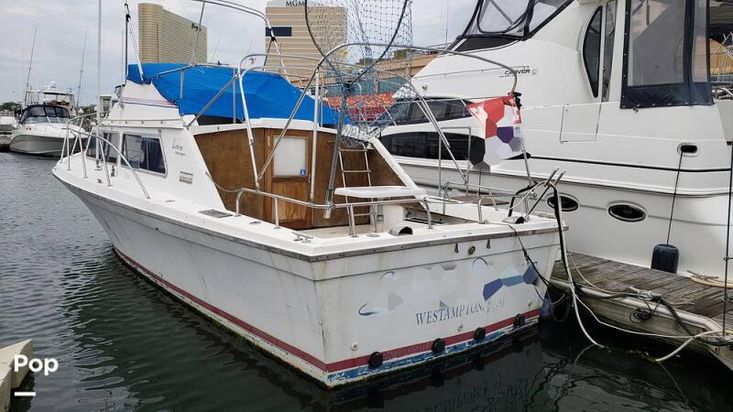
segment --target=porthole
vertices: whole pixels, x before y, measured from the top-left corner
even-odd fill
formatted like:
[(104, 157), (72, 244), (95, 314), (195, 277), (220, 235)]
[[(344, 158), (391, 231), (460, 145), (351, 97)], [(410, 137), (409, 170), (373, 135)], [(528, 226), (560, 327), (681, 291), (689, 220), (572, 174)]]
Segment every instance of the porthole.
[[(560, 195), (560, 201), (563, 212), (571, 212), (577, 210), (579, 207), (578, 201), (573, 198), (566, 195)], [(548, 206), (554, 210), (556, 206), (556, 201), (554, 196), (551, 196), (547, 201)]]
[(616, 204), (609, 207), (608, 211), (611, 216), (619, 220), (626, 222), (638, 222), (643, 221), (646, 217), (646, 212), (639, 207), (628, 204)]

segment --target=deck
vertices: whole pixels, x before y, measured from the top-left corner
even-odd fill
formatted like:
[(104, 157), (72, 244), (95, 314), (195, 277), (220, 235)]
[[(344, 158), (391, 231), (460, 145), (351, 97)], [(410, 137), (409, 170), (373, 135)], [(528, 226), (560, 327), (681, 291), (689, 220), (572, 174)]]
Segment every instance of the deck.
[[(678, 275), (601, 258), (570, 252), (568, 259), (574, 280), (580, 287), (582, 301), (591, 308), (601, 320), (617, 326), (642, 332), (676, 336), (688, 334), (666, 307), (634, 296), (612, 297), (616, 293), (635, 293), (640, 290), (649, 292), (654, 296), (660, 296), (671, 304), (688, 330), (697, 333), (716, 330), (721, 332), (723, 323), (724, 289), (720, 287), (709, 286)], [(697, 351), (712, 354), (733, 370), (733, 350), (730, 345), (726, 347), (716, 347), (695, 342), (690, 348)], [(569, 286), (566, 273), (560, 261), (554, 268), (552, 282), (561, 288), (568, 290)], [(647, 310), (654, 309), (654, 315), (647, 321), (632, 320), (631, 314), (638, 309)], [(726, 330), (733, 330), (733, 303), (728, 303), (727, 308)], [(657, 338), (676, 347), (683, 343), (685, 339)], [(580, 313), (588, 313), (583, 308)]]

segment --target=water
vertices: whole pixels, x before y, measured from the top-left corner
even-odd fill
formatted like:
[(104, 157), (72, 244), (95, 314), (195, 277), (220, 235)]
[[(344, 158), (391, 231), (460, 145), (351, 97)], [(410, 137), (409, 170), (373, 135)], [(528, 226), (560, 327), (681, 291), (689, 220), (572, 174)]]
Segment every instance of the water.
[(60, 369), (47, 377), (37, 373), (24, 381), (23, 390), (36, 390), (37, 397), (15, 402), (12, 410), (202, 410), (307, 411), (346, 410), (379, 408), (402, 411), (637, 410), (730, 410), (733, 397), (725, 385), (733, 375), (714, 362), (685, 355), (663, 368), (645, 359), (643, 349), (657, 356), (666, 350), (659, 348), (638, 349), (640, 344), (593, 327), (594, 336), (614, 349), (586, 349), (587, 344), (571, 321), (561, 324), (544, 321), (538, 333), (520, 343), (504, 342), (476, 354), (448, 360), (425, 369), (403, 373), (386, 382), (328, 392), (191, 311), (133, 273), (116, 258), (101, 227), (78, 199), (69, 193), (49, 172), (55, 161), (0, 152), (0, 346), (32, 337), (36, 356), (57, 358)]

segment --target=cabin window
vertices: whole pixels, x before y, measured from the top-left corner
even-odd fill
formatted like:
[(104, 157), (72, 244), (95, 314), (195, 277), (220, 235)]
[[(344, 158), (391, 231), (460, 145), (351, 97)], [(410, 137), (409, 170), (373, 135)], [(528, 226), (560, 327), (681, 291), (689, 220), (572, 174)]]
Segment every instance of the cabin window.
[(712, 96), (708, 73), (708, 15), (707, 0), (629, 0), (627, 4), (624, 75), (621, 108), (634, 108), (704, 104), (712, 104)]
[(643, 221), (646, 217), (646, 212), (640, 208), (636, 206), (628, 204), (616, 204), (608, 207), (608, 213), (613, 217), (619, 220), (626, 222), (638, 222)]
[[(580, 207), (578, 201), (571, 197), (566, 195), (560, 195), (560, 199), (561, 207), (563, 212), (571, 212), (576, 210)], [(556, 207), (556, 200), (554, 196), (548, 198), (547, 203), (550, 208), (555, 209)]]
[(630, 0), (631, 11), (630, 16), (628, 62), (628, 86), (637, 86), (679, 83), (683, 81), (684, 34), (686, 6), (684, 1), (676, 0)]
[(293, 137), (285, 136), (280, 141), (275, 150), (273, 160), (273, 177), (280, 177), (307, 176), (307, 160), (306, 158), (308, 150), (307, 145), (308, 140), (304, 137)]
[(165, 174), (166, 170), (164, 158), (160, 140), (157, 136), (126, 134), (123, 137), (123, 153), (132, 168), (137, 169), (144, 170), (156, 173)]
[(594, 97), (598, 97), (600, 60), (601, 48), (602, 8), (598, 8), (594, 14), (586, 31), (583, 46), (583, 57), (586, 71), (590, 84), (592, 92)]
[[(389, 125), (401, 125), (425, 123), (429, 122), (424, 113), (418, 101), (403, 101), (395, 102), (382, 117), (385, 122)], [(433, 98), (429, 99), (425, 99), (429, 108), (438, 122), (472, 117), (470, 113), (466, 108), (467, 103), (461, 99), (443, 98)]]
[(617, 6), (617, 2), (614, 0), (607, 2), (606, 7), (605, 32), (604, 49), (602, 85), (602, 101), (608, 101), (611, 81), (611, 77), (613, 64), (616, 24)]
[(694, 17), (695, 21), (693, 34), (692, 71), (693, 82), (709, 82), (709, 46), (707, 20), (708, 18), (708, 0), (695, 0)]
[[(446, 159), (450, 159), (450, 155), (445, 145), (439, 142), (440, 137), (436, 131), (429, 132), (410, 132), (393, 134), (381, 137), (380, 141), (392, 155), (425, 159), (439, 159), (438, 149), (442, 146), (442, 153), (439, 158)], [(467, 135), (458, 133), (444, 133), (450, 145), (450, 149), (457, 160), (469, 160), (469, 138)], [(484, 140), (472, 135), (470, 145), (471, 145), (470, 152), (476, 152), (478, 157), (483, 158)]]
[(119, 134), (117, 133), (104, 132), (102, 136), (103, 140), (99, 139), (95, 136), (91, 137), (88, 144), (86, 155), (99, 160), (106, 160), (107, 163), (117, 163), (118, 154), (116, 150), (111, 147), (110, 143), (116, 147), (119, 147)]

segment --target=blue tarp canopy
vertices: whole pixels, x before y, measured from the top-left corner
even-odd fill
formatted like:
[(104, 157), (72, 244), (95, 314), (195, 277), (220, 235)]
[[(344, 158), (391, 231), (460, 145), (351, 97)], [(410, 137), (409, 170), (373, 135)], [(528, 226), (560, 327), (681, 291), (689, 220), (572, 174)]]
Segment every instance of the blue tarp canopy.
[[(164, 98), (178, 106), (181, 115), (195, 115), (201, 112), (206, 106), (232, 78), (236, 73), (236, 69), (223, 66), (189, 66), (179, 63), (147, 63), (142, 65), (143, 76), (141, 77), (137, 65), (129, 65), (128, 80), (140, 84), (153, 84)], [(302, 92), (278, 74), (254, 71), (245, 74), (243, 81), (248, 112), (251, 119), (266, 118), (288, 118)], [(237, 81), (234, 88), (230, 85), (204, 113), (204, 115), (231, 119), (234, 115), (240, 121), (244, 119), (240, 89)], [(294, 119), (313, 121), (314, 115), (314, 99), (307, 95)], [(337, 124), (339, 114), (324, 104), (322, 108), (322, 123), (328, 125)], [(183, 96), (180, 96), (180, 84), (182, 73), (184, 80)]]

